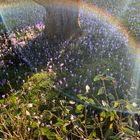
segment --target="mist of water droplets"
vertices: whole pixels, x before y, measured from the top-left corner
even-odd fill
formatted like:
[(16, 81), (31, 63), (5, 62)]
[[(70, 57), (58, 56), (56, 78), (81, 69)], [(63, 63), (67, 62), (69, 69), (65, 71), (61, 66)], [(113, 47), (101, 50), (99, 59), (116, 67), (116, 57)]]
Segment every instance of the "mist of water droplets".
[[(139, 78), (135, 79), (139, 74), (139, 70), (134, 70), (135, 62), (135, 55), (130, 53), (129, 48), (132, 47), (128, 42), (128, 38), (124, 36), (110, 23), (103, 20), (99, 15), (94, 13), (88, 12), (84, 9), (80, 8), (80, 19), (82, 31), (80, 35), (75, 37), (71, 40), (66, 41), (61, 44), (50, 45), (47, 40), (44, 36), (42, 32), (45, 27), (43, 20), (43, 14), (41, 15), (38, 13), (45, 12), (39, 7), (35, 7), (35, 11), (30, 9), (31, 10), (30, 15), (36, 16), (36, 13), (40, 15), (35, 18), (29, 19), (28, 13), (26, 8), (22, 8), (18, 5), (15, 9), (6, 10), (12, 14), (8, 14), (2, 10), (3, 17), (9, 32), (8, 37), (4, 36), (1, 36), (0, 61), (0, 67), (3, 74), (2, 79), (0, 79), (0, 86), (6, 85), (11, 76), (6, 72), (8, 68), (17, 63), (18, 65), (15, 70), (14, 75), (16, 75), (20, 69), (19, 67), (25, 65), (31, 69), (35, 71), (39, 71), (43, 69), (49, 71), (53, 71), (58, 73), (58, 78), (56, 84), (58, 87), (71, 94), (84, 93), (85, 91), (84, 87), (88, 84), (91, 88), (92, 93), (96, 93), (97, 89), (96, 85), (93, 81), (93, 77), (97, 74), (103, 73), (104, 71), (109, 70), (108, 74), (116, 79), (117, 83), (116, 85), (121, 99), (126, 93), (127, 95), (126, 91), (132, 91), (133, 83), (137, 82), (134, 87), (137, 88), (139, 87)], [(101, 8), (105, 7), (107, 11), (116, 16), (124, 23), (128, 23), (130, 30), (135, 33), (137, 38), (139, 38), (139, 24), (135, 25), (140, 21), (139, 13), (135, 14), (138, 10), (137, 5), (134, 5), (137, 1), (126, 0), (125, 2), (121, 0), (121, 3), (114, 1), (101, 1), (103, 0), (98, 1), (94, 0), (95, 5)], [(17, 20), (16, 27), (12, 24), (7, 25), (10, 18), (10, 16), (12, 20)], [(16, 83), (24, 81), (19, 75), (15, 80)], [(23, 72), (22, 75), (28, 76), (28, 72)], [(129, 13), (131, 13), (124, 20), (123, 17)], [(12, 56), (12, 60), (8, 60), (7, 56)], [(19, 59), (18, 62), (14, 59), (15, 55)], [(130, 6), (133, 4), (134, 6)]]

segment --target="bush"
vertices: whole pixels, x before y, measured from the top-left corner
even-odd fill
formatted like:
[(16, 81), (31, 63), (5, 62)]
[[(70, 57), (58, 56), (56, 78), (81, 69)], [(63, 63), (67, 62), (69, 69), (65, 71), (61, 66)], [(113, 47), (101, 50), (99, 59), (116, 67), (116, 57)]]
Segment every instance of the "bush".
[(77, 98), (73, 99), (69, 98), (63, 92), (59, 90), (55, 87), (55, 83), (56, 75), (52, 72), (42, 72), (35, 74), (23, 85), (22, 90), (17, 91), (7, 98), (4, 98), (0, 100), (1, 109), (0, 114), (0, 137), (10, 139), (19, 139), (23, 140), (28, 139), (36, 139), (38, 138), (54, 140), (73, 139), (86, 139), (90, 140), (95, 139), (115, 139), (138, 138), (140, 132), (136, 132), (133, 128), (134, 123), (131, 115), (119, 115), (117, 110), (124, 108), (126, 111), (133, 107), (131, 102), (116, 99), (112, 101), (112, 96), (108, 96), (106, 92), (106, 88), (104, 84), (105, 81), (115, 81), (112, 77), (101, 75), (96, 76), (94, 79), (95, 82), (102, 80), (103, 84), (100, 90), (99, 88), (98, 96), (104, 95), (106, 99), (100, 101), (96, 98), (92, 98), (88, 97), (90, 89), (89, 85), (85, 86), (86, 94), (82, 95), (78, 93)]

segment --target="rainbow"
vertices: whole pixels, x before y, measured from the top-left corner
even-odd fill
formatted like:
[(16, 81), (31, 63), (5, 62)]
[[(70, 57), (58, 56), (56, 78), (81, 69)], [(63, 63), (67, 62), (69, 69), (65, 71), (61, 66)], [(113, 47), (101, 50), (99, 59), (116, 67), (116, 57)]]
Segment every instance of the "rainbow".
[[(89, 12), (92, 14), (92, 13), (97, 15), (102, 18), (100, 19), (107, 22), (115, 28), (119, 32), (123, 35), (122, 36), (126, 37), (128, 41), (128, 45), (132, 48), (133, 48), (133, 51), (137, 53), (139, 52), (140, 54), (140, 45), (136, 40), (132, 32), (128, 30), (125, 26), (118, 18), (107, 12), (103, 9), (98, 7), (92, 3), (93, 4), (85, 2), (84, 2), (81, 0), (67, 0), (71, 2), (70, 4), (72, 5), (74, 4), (78, 4), (80, 9), (84, 9), (84, 11)], [(59, 5), (64, 6), (67, 4), (60, 2), (63, 0), (59, 1), (55, 0), (57, 1), (52, 2), (56, 4), (56, 6)], [(0, 9), (6, 8), (6, 4), (1, 4), (0, 7)], [(48, 3), (44, 0), (44, 4), (45, 2), (46, 4)], [(33, 0), (35, 1), (37, 0)], [(14, 6), (13, 4), (12, 6)]]
[(96, 14), (101, 17), (101, 20), (103, 20), (107, 22), (117, 29), (118, 31), (119, 32), (125, 37), (128, 39), (128, 45), (134, 49), (132, 50), (136, 53), (140, 53), (140, 46), (139, 44), (134, 37), (134, 36), (124, 25), (120, 20), (111, 14), (100, 8), (93, 4), (88, 3), (84, 2), (80, 2), (79, 7), (84, 9), (85, 11), (90, 12)]
[[(139, 50), (140, 46), (138, 42), (137, 42), (132, 32), (128, 30), (126, 26), (124, 26), (124, 24), (116, 17), (106, 11), (105, 10), (98, 7), (92, 3), (93, 4), (85, 2), (81, 0), (68, 0), (66, 1), (70, 3), (64, 3), (65, 0), (57, 1), (54, 0), (53, 3), (53, 4), (60, 6), (64, 6), (68, 4), (73, 5), (78, 5), (80, 9), (84, 9), (84, 11), (92, 13), (97, 15), (102, 18), (100, 19), (107, 22), (115, 28), (116, 28), (118, 32), (120, 32), (122, 36), (124, 36), (128, 41), (128, 45), (132, 48), (133, 48), (134, 53), (139, 53), (140, 55), (140, 48)], [(47, 5), (47, 2), (43, 1), (45, 5), (46, 3)]]
[[(98, 7), (92, 3), (93, 4), (85, 2), (81, 0), (67, 0), (68, 4), (69, 4), (72, 5), (78, 5), (80, 9), (84, 9), (84, 11), (96, 14), (97, 15), (102, 18), (100, 19), (103, 20), (107, 22), (118, 30), (118, 32), (120, 32), (123, 36), (127, 38), (128, 42), (128, 45), (132, 47), (130, 48), (133, 48), (133, 51), (136, 52), (140, 52), (140, 46), (138, 42), (136, 40), (132, 32), (128, 30), (126, 26), (124, 26), (124, 24), (116, 17), (106, 11), (105, 10)], [(62, 1), (57, 2), (59, 1), (53, 1), (53, 4), (60, 5), (58, 6), (63, 6), (67, 5), (67, 3), (64, 3), (65, 0), (60, 0)], [(43, 1), (46, 5), (47, 3), (48, 2)]]

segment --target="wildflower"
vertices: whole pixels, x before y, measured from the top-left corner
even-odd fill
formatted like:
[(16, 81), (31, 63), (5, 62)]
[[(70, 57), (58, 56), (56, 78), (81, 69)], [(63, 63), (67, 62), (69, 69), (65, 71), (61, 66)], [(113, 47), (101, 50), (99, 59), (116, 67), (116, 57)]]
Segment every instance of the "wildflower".
[(29, 87), (28, 86), (28, 90), (31, 90), (33, 88)]
[(74, 121), (75, 117), (76, 116), (72, 115), (70, 117), (71, 121)]
[(5, 98), (7, 96), (3, 95), (2, 94), (2, 98)]
[(27, 45), (26, 44), (26, 42), (24, 41), (22, 41), (17, 44), (21, 46)]
[(48, 69), (48, 70), (50, 73), (54, 71), (52, 69)]
[(26, 33), (27, 38), (30, 39), (32, 38), (30, 33)]
[(38, 125), (42, 124), (41, 123), (40, 119), (39, 121), (38, 119)]
[(75, 101), (71, 100), (68, 102), (73, 105), (75, 104)]
[(41, 31), (46, 27), (42, 24), (44, 23), (38, 23), (38, 25), (37, 23), (35, 27), (40, 31)]
[(59, 80), (59, 84), (62, 85), (63, 84), (62, 80)]
[(31, 130), (32, 129), (28, 127), (27, 129), (29, 133)]
[(137, 107), (137, 105), (134, 101), (132, 104), (133, 107)]
[(74, 128), (78, 128), (79, 126), (78, 125), (74, 125)]
[(61, 62), (60, 67), (63, 67), (64, 65), (64, 63), (62, 63)]
[(16, 45), (17, 43), (17, 39), (15, 38), (11, 38), (11, 41), (13, 45)]
[(103, 106), (107, 106), (107, 103), (103, 100), (102, 99), (102, 104)]
[(26, 110), (26, 115), (29, 116), (30, 116), (30, 112)]
[(135, 119), (134, 121), (135, 125), (139, 125), (139, 124)]
[(89, 93), (90, 87), (89, 85), (86, 85), (85, 90), (86, 88), (86, 93)]
[(34, 118), (38, 120), (39, 118), (39, 116), (34, 116)]
[(34, 104), (30, 103), (26, 106), (29, 108), (33, 107), (33, 105)]
[(53, 103), (57, 102), (55, 101), (57, 100), (52, 100)]

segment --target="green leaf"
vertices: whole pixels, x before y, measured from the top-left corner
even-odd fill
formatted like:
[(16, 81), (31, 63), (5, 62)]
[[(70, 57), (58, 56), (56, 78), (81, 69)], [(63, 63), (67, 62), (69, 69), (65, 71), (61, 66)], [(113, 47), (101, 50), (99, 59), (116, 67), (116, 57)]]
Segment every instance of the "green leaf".
[(106, 76), (105, 79), (105, 80), (109, 81), (113, 81), (114, 79), (114, 78), (110, 76)]
[(110, 112), (110, 121), (113, 121), (115, 117), (114, 113), (112, 112)]
[(98, 74), (100, 75), (95, 76), (94, 80), (95, 82), (98, 81), (102, 80), (103, 76), (103, 74)]
[(109, 94), (107, 95), (109, 99), (114, 101), (115, 99), (114, 95), (111, 94), (111, 93), (107, 93)]
[(84, 114), (80, 114), (79, 116), (78, 114), (78, 118), (84, 118)]
[(96, 95), (103, 95), (105, 91), (105, 87), (101, 87), (98, 91), (98, 94)]
[(91, 98), (87, 99), (87, 101), (88, 103), (93, 105), (94, 103), (95, 105), (95, 101)]
[(105, 118), (106, 116), (106, 112), (102, 112), (100, 115), (100, 117), (101, 117)]
[(43, 112), (43, 120), (46, 121), (53, 119), (52, 118), (52, 113), (50, 111), (46, 110)]
[(15, 96), (11, 96), (9, 99), (10, 103), (15, 104), (17, 103), (17, 97)]
[[(105, 137), (106, 139), (113, 135), (113, 129), (107, 129), (105, 133)], [(115, 138), (114, 140), (116, 140)]]
[(93, 129), (95, 127), (92, 125), (87, 125), (87, 127), (86, 125), (87, 129)]
[(38, 137), (39, 133), (39, 129), (35, 129), (33, 133), (33, 137)]
[(56, 140), (63, 140), (63, 138), (62, 138), (58, 135), (56, 133), (55, 137), (56, 135)]
[(131, 104), (127, 103), (127, 105), (125, 107), (127, 110), (131, 112), (132, 110), (133, 112), (133, 106)]
[(56, 134), (50, 130), (51, 129), (44, 127), (46, 128), (40, 128), (40, 131), (42, 136), (46, 136), (49, 140), (56, 140)]
[(66, 126), (63, 126), (62, 129), (65, 134), (67, 131)]
[(94, 138), (96, 138), (96, 134), (97, 136), (96, 131), (92, 131), (89, 136), (89, 139)]
[(120, 135), (116, 135), (114, 136), (110, 136), (108, 137), (112, 140), (123, 140), (118, 136)]
[(113, 107), (116, 108), (119, 106), (119, 102), (115, 101)]
[(61, 111), (62, 110), (60, 106), (56, 106), (51, 109), (53, 112)]
[(55, 126), (60, 127), (58, 126), (63, 126), (64, 125), (64, 121), (60, 118), (57, 118), (57, 123), (55, 123)]
[(129, 128), (124, 128), (126, 127), (122, 128), (124, 132), (132, 136), (133, 134), (134, 136), (134, 130), (133, 130)]
[(105, 118), (106, 116), (106, 112), (102, 112), (100, 115), (100, 119), (101, 123)]
[(56, 140), (56, 138), (55, 133), (50, 131), (50, 133), (49, 131), (46, 135), (49, 140)]
[(70, 110), (65, 108), (64, 111), (65, 114), (69, 114), (70, 112)]
[(38, 123), (34, 121), (33, 123), (32, 121), (31, 128), (34, 128), (32, 129), (38, 128)]
[(84, 107), (84, 105), (80, 104), (76, 107), (76, 113), (81, 113), (83, 111)]
[(81, 100), (86, 101), (87, 99), (88, 98), (80, 94), (78, 94), (77, 97)]
[(4, 99), (2, 99), (1, 98), (0, 103), (4, 103)]

